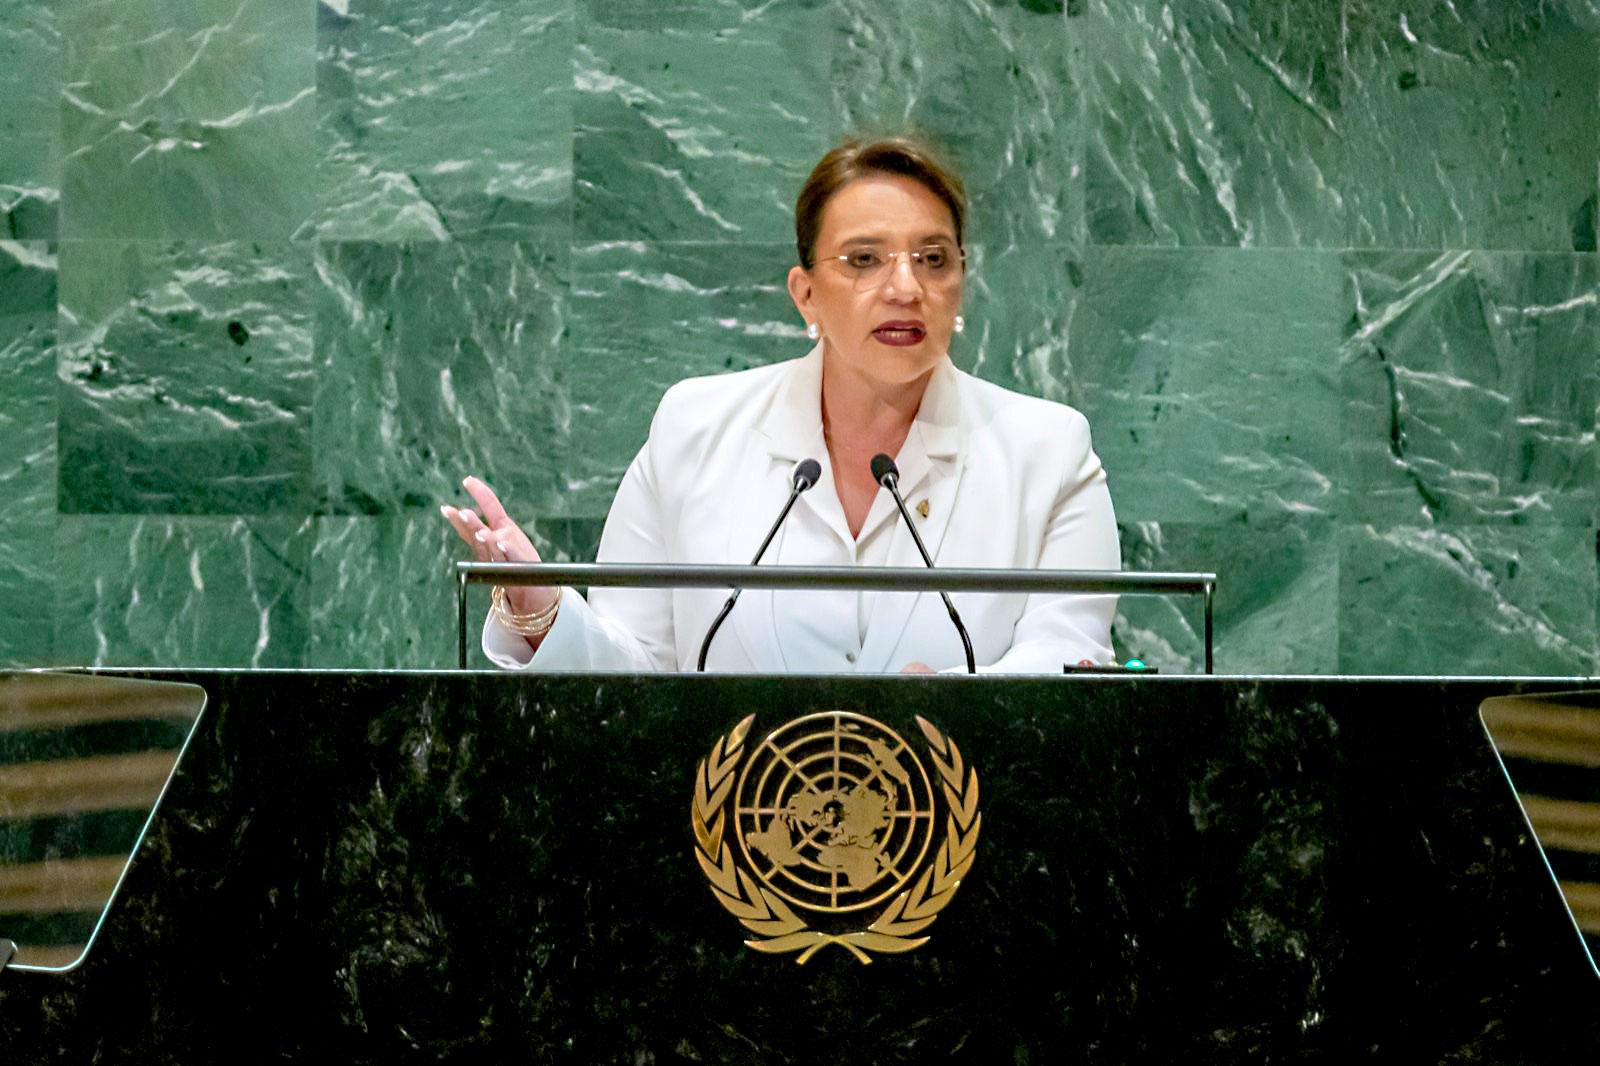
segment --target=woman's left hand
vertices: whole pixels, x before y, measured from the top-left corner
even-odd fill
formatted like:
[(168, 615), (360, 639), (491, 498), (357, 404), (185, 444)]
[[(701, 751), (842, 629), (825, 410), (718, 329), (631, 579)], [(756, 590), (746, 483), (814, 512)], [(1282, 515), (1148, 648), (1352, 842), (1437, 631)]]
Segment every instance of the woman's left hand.
[[(498, 497), (488, 485), (477, 477), (467, 477), (462, 484), (478, 505), (482, 518), (470, 508), (441, 507), (441, 512), (463, 541), (471, 547), (480, 562), (541, 562), (536, 548), (523, 529), (508, 516)], [(556, 602), (560, 590), (541, 587), (511, 587), (506, 590), (507, 603), (513, 612), (520, 614), (536, 614), (545, 610)]]

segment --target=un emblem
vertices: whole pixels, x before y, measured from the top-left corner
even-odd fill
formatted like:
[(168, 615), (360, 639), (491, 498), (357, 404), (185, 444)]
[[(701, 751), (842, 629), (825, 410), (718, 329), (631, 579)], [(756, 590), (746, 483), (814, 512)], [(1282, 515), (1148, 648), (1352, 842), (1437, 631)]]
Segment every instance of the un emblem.
[[(981, 821), (976, 773), (965, 768), (957, 747), (924, 718), (916, 718), (937, 775), (935, 784), (912, 745), (885, 724), (851, 711), (827, 711), (798, 718), (771, 731), (746, 758), (743, 743), (754, 716), (747, 717), (717, 743), (698, 767), (691, 816), (697, 859), (718, 901), (756, 937), (745, 942), (756, 950), (774, 954), (796, 952), (801, 964), (827, 944), (838, 944), (866, 964), (876, 952), (907, 952), (927, 942), (923, 932), (948, 903), (972, 864)], [(936, 797), (943, 799), (942, 823)]]

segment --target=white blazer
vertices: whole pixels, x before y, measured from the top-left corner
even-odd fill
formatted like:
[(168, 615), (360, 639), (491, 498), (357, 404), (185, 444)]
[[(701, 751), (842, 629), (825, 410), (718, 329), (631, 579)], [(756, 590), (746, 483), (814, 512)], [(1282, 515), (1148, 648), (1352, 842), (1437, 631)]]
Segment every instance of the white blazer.
[[(597, 551), (600, 562), (748, 563), (787, 499), (793, 465), (807, 456), (822, 464), (821, 480), (799, 499), (761, 565), (924, 565), (887, 492), (880, 490), (858, 538), (851, 538), (837, 493), (821, 426), (821, 346), (799, 360), (676, 384), (662, 397), (646, 443), (622, 478)], [(959, 371), (947, 359), (934, 371), (898, 461), (901, 489), (938, 566), (1114, 570), (1120, 567), (1118, 536), (1104, 470), (1091, 448), (1088, 422), (1073, 408), (1005, 390)], [(962, 646), (937, 593), (865, 593), (746, 589), (711, 646), (707, 671), (781, 673), (891, 673), (916, 660), (942, 670), (965, 670)], [(705, 633), (728, 594), (722, 589), (643, 590), (595, 588), (587, 601), (568, 588), (555, 622), (537, 650), (488, 619), (482, 645), (492, 661), (511, 669), (582, 671), (693, 671)], [(957, 593), (952, 597), (971, 635), (980, 671), (1059, 674), (1063, 663), (1108, 659), (1115, 597)]]

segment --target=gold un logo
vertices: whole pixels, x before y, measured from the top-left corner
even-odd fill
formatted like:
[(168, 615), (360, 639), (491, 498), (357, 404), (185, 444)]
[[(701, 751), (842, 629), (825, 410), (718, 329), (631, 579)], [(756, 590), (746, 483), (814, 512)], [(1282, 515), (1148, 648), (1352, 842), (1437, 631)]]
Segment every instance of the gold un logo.
[[(745, 758), (744, 741), (754, 717), (748, 716), (717, 742), (698, 766), (691, 815), (697, 858), (719, 903), (755, 935), (746, 945), (773, 955), (794, 952), (802, 965), (824, 945), (839, 944), (863, 963), (871, 963), (871, 953), (900, 953), (922, 946), (930, 938), (921, 934), (947, 905), (972, 864), (981, 823), (976, 772), (966, 769), (957, 747), (926, 719), (916, 718), (938, 776), (934, 784), (912, 746), (884, 724), (852, 711), (828, 711), (800, 717), (770, 732)], [(936, 793), (943, 799), (943, 826), (937, 813)]]

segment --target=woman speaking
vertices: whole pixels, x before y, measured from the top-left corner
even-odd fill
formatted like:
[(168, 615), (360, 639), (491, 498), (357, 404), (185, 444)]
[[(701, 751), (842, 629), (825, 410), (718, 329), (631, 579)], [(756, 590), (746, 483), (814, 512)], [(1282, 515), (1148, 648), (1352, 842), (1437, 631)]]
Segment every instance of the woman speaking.
[[(816, 566), (920, 566), (923, 562), (895, 504), (874, 474), (873, 457), (894, 456), (900, 489), (928, 551), (939, 566), (1114, 570), (1120, 566), (1117, 532), (1106, 480), (1082, 415), (1069, 407), (1007, 391), (957, 370), (947, 356), (951, 335), (962, 331), (964, 193), (959, 179), (917, 142), (899, 139), (845, 142), (820, 159), (795, 205), (798, 264), (788, 272), (788, 289), (815, 347), (794, 361), (678, 383), (666, 392), (653, 418), (648, 440), (623, 476), (599, 543), (600, 562), (725, 564), (749, 561), (790, 495), (797, 465), (810, 458), (821, 466), (814, 488), (801, 495), (762, 559), (763, 563)], [(965, 649), (936, 593), (746, 590), (708, 654), (707, 670), (766, 672), (918, 672), (965, 668)], [(586, 600), (571, 589), (496, 588), (482, 643), (491, 660), (509, 669), (600, 671), (692, 670), (727, 591), (594, 588)], [(1109, 658), (1114, 596), (961, 594), (954, 596), (983, 672), (1059, 673), (1063, 663)], [(477, 507), (441, 510), (480, 561), (539, 561), (531, 541), (481, 479), (464, 482)]]

